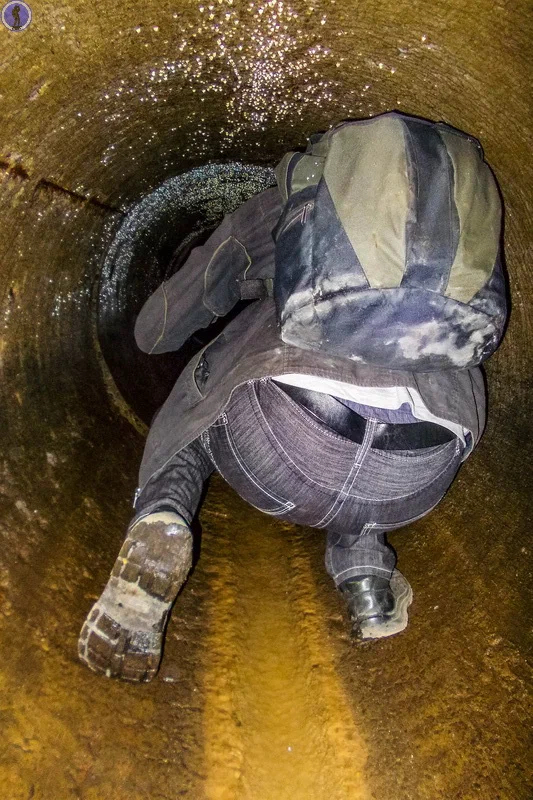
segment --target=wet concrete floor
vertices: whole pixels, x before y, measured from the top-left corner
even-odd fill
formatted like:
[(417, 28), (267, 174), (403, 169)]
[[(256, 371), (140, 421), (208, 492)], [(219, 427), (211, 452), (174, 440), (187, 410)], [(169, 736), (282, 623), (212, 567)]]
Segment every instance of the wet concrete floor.
[[(84, 615), (103, 586), (120, 541), (119, 524), (124, 507), (108, 520), (85, 521), (92, 502), (88, 496), (65, 522), (59, 547), (44, 544), (44, 552), (28, 563), (22, 551), (15, 569), (2, 583), (11, 600), (2, 604), (2, 749), (0, 759), (0, 797), (21, 800), (35, 797), (133, 800), (183, 797), (232, 800), (387, 798), (521, 798), (530, 797), (528, 674), (521, 650), (504, 636), (489, 587), (476, 576), (474, 560), (453, 531), (466, 481), (470, 491), (485, 491), (468, 476), (460, 478), (434, 518), (417, 523), (397, 544), (403, 568), (415, 587), (409, 629), (392, 639), (357, 646), (350, 641), (345, 610), (322, 567), (322, 534), (269, 519), (249, 507), (214, 475), (201, 516), (202, 532), (201, 555), (194, 573), (174, 605), (161, 672), (151, 685), (134, 686), (95, 676), (76, 661), (76, 640)], [(434, 539), (438, 538), (441, 556), (435, 561)], [(459, 585), (469, 581), (467, 594)]]

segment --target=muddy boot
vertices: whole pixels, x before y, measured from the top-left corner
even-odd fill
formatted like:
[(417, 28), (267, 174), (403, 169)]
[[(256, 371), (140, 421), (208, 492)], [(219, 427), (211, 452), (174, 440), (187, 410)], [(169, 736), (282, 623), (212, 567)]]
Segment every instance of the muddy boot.
[(105, 589), (89, 613), (80, 633), (78, 649), (80, 659), (92, 670), (103, 675), (136, 682), (147, 682), (153, 678), (159, 666), (166, 622), (172, 605), (191, 568), (192, 560), (192, 536), (183, 519), (175, 513), (165, 512), (151, 514), (139, 520), (130, 527)]
[(390, 580), (372, 575), (351, 578), (343, 582), (339, 587), (345, 597), (353, 624), (352, 635), (357, 639), (361, 640), (381, 638), (393, 635), (405, 629), (408, 622), (407, 608), (411, 604), (413, 596), (412, 590), (406, 579), (398, 570), (394, 570)]

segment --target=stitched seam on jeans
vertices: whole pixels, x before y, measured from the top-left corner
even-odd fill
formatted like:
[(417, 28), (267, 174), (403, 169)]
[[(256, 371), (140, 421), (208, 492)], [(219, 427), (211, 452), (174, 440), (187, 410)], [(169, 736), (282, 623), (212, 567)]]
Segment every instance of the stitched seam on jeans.
[[(396, 523), (385, 523), (373, 522), (365, 524), (358, 539), (370, 530), (374, 531), (378, 530), (385, 533), (390, 530), (402, 528), (430, 514), (439, 504), (443, 498), (444, 494), (439, 500), (428, 509), (416, 516)], [(330, 568), (330, 574), (332, 573), (333, 580), (346, 573), (354, 569), (366, 569), (370, 568), (375, 569), (389, 573), (390, 570), (372, 565), (359, 565), (342, 570), (339, 572), (334, 572), (333, 565), (333, 559), (331, 551), (338, 543), (342, 537), (342, 533), (336, 543), (329, 546), (327, 550), (326, 561)]]
[[(227, 484), (231, 486), (231, 484), (225, 476), (213, 456), (209, 441), (209, 433), (207, 429), (202, 436), (205, 436), (205, 441), (203, 441), (204, 446), (216, 469)], [(271, 511), (258, 507), (251, 503), (248, 503), (253, 507), (265, 513), (275, 516), (290, 510), (295, 507), (292, 503), (286, 502), (285, 504)]]
[(423, 518), (433, 511), (441, 502), (445, 494), (445, 492), (439, 499), (439, 500), (421, 513), (412, 517), (395, 522), (380, 523), (378, 522), (366, 523), (365, 527), (369, 524), (375, 532), (376, 529), (384, 533), (391, 531), (397, 530), (413, 523)]
[(209, 429), (206, 429), (201, 435), (201, 440), (204, 447), (216, 470), (222, 475), (219, 467), (215, 460), (212, 452), (209, 434)]
[[(233, 438), (229, 423), (226, 427), (226, 434), (229, 446), (236, 461), (240, 469), (250, 481), (253, 484), (264, 494), (279, 505), (281, 511), (290, 510), (294, 508), (294, 504), (290, 501), (275, 495), (268, 491), (249, 470), (242, 459)], [(275, 512), (266, 512), (270, 514)], [(279, 513), (278, 509), (275, 510)]]
[(208, 427), (212, 428), (217, 427), (224, 427), (228, 422), (227, 416), (225, 412), (224, 412)]
[[(361, 565), (353, 566), (337, 572), (333, 571), (333, 559), (331, 555), (331, 564), (333, 575), (333, 580), (336, 581), (341, 575), (358, 570), (373, 569), (390, 574), (391, 570), (374, 565)], [(376, 529), (376, 527), (380, 527), (378, 523), (370, 522), (364, 525), (357, 539), (358, 540), (367, 533)]]
[[(364, 460), (369, 451), (376, 427), (376, 422), (366, 423), (365, 431), (361, 448), (349, 473), (342, 488), (338, 494), (330, 510), (316, 526), (325, 525), (329, 524), (340, 512), (348, 496), (349, 490), (353, 485), (358, 475)], [(344, 496), (337, 509), (334, 508), (344, 493)], [(356, 468), (354, 475), (350, 481), (351, 473)], [(345, 488), (349, 480), (350, 482), (348, 489)]]
[(376, 523), (374, 522), (367, 522), (363, 527), (360, 533), (359, 538), (363, 536), (367, 533), (375, 528)]
[[(265, 416), (262, 409), (254, 386), (252, 386), (257, 408), (271, 436), (286, 456), (288, 461), (293, 465), (298, 477), (302, 475), (309, 481), (315, 485), (332, 492), (338, 491), (336, 486), (330, 486), (317, 480), (309, 475), (299, 466), (293, 460), (282, 445)], [(299, 407), (285, 392), (281, 392), (295, 407), (297, 412), (317, 430), (321, 434), (337, 441), (341, 440), (344, 443), (351, 440), (324, 431), (312, 422), (302, 411)], [(362, 445), (351, 442), (360, 448)], [(353, 465), (350, 469), (353, 469)]]
[(287, 452), (275, 434), (272, 428), (266, 418), (260, 405), (255, 386), (251, 386), (256, 403), (257, 409), (253, 409), (260, 414), (268, 431), (286, 457), (290, 464), (285, 464), (289, 469), (291, 464), (297, 472), (299, 477), (304, 476), (308, 481), (329, 491), (336, 491), (336, 487), (323, 484), (306, 474), (293, 460)]

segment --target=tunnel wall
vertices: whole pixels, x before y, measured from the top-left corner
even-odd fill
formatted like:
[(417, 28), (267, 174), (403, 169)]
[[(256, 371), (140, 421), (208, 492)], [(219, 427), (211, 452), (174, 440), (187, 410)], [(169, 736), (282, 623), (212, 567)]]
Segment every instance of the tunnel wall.
[[(532, 575), (528, 543), (531, 442), (532, 286), (531, 38), (533, 26), (527, 2), (366, 2), (186, 2), (169, 3), (32, 3), (33, 21), (27, 30), (15, 34), (0, 28), (0, 220), (0, 323), (2, 466), (0, 491), (3, 609), (8, 615), (19, 602), (13, 588), (22, 579), (37, 587), (45, 559), (54, 559), (74, 530), (80, 542), (79, 558), (102, 563), (103, 553), (116, 546), (128, 517), (144, 435), (125, 417), (96, 343), (95, 310), (98, 281), (108, 248), (131, 206), (168, 178), (205, 163), (236, 160), (261, 165), (273, 164), (288, 149), (304, 145), (306, 135), (349, 117), (362, 117), (396, 109), (449, 123), (480, 138), (504, 196), (506, 259), (512, 292), (512, 315), (504, 343), (487, 366), (490, 395), (489, 425), (481, 446), (467, 463), (454, 511), (456, 552), (476, 565), (489, 609), (500, 617), (505, 634), (523, 646), (523, 584)], [(77, 575), (76, 556), (72, 553), (64, 582)], [(500, 584), (503, 566), (511, 561), (517, 569)], [(91, 582), (87, 578), (76, 590), (81, 598)], [(42, 625), (53, 603), (42, 610)]]
[[(447, 122), (479, 137), (500, 184), (506, 206), (506, 258), (512, 286), (513, 310), (505, 342), (488, 366), (491, 394), (490, 421), (480, 460), (514, 466), (508, 451), (526, 443), (523, 427), (530, 415), (531, 335), (531, 183), (530, 134), (531, 23), (526, 3), (481, 2), (466, 4), (313, 2), (288, 4), (224, 2), (211, 3), (66, 5), (60, 9), (49, 3), (36, 4), (30, 27), (18, 33), (0, 30), (3, 59), (0, 81), (2, 117), (0, 168), (3, 236), (1, 241), (3, 410), (7, 461), (17, 453), (23, 465), (30, 451), (38, 474), (52, 437), (71, 427), (90, 442), (101, 441), (97, 421), (108, 403), (94, 344), (92, 296), (107, 247), (129, 206), (169, 177), (206, 161), (237, 159), (254, 163), (274, 163), (286, 149), (303, 145), (306, 135), (348, 117), (362, 117), (395, 108)], [(14, 482), (32, 494), (38, 483), (22, 465)]]

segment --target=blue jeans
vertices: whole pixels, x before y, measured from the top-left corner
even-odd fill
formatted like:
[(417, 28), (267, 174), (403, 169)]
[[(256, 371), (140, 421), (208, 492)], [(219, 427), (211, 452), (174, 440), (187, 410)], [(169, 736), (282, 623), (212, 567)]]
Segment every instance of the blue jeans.
[(326, 569), (337, 585), (348, 578), (360, 575), (390, 576), (395, 566), (395, 553), (386, 541), (386, 532), (402, 527), (424, 516), (440, 502), (460, 467), (463, 444), (456, 438), (444, 444), (419, 450), (386, 451), (371, 447), (377, 422), (368, 419), (363, 442), (358, 444), (334, 432), (299, 405), (267, 377), (237, 386), (222, 414), (201, 436), (178, 453), (146, 486), (136, 502), (136, 517), (144, 516), (162, 505), (173, 508), (190, 524), (198, 506), (204, 481), (215, 470), (250, 504), (265, 513), (293, 523), (327, 530)]

